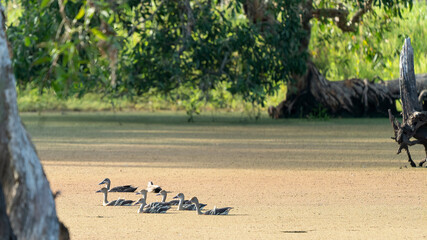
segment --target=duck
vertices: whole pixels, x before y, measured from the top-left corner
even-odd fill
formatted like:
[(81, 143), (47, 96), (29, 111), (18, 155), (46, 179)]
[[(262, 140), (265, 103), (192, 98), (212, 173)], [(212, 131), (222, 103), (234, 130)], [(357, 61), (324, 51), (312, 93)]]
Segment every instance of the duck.
[(163, 189), (160, 186), (152, 184), (154, 183), (150, 181), (151, 182), (148, 182), (146, 191), (147, 190), (149, 192), (158, 193)]
[(162, 196), (162, 198), (161, 202), (163, 203), (167, 203), (169, 205), (178, 205), (179, 201), (180, 200), (173, 200), (166, 202), (167, 195), (167, 191), (163, 190), (162, 190), (157, 194), (155, 195), (158, 196)]
[[(147, 206), (168, 206), (171, 205), (167, 202), (163, 202), (163, 201), (161, 202), (152, 202)], [(147, 197), (147, 195), (148, 191), (145, 189), (143, 189), (139, 191), (135, 194), (141, 194), (143, 199), (146, 201)]]
[(198, 216), (199, 215), (228, 215), (229, 211), (233, 208), (232, 207), (216, 208), (216, 206), (215, 205), (214, 209), (203, 212), (201, 210), (197, 197), (193, 197), (191, 200), (191, 202), (195, 204)]
[[(185, 197), (183, 193), (179, 193), (173, 198), (179, 198), (179, 201), (177, 209), (178, 211), (183, 210), (188, 210), (193, 211), (197, 209), (195, 204), (194, 204), (189, 200), (185, 200), (184, 201)], [(200, 210), (201, 209), (203, 209), (206, 205), (207, 204), (203, 204), (199, 203)]]
[(141, 204), (139, 210), (138, 208), (137, 213), (165, 213), (172, 207), (165, 205), (151, 205), (153, 204), (147, 205), (145, 197), (141, 198), (136, 202)]
[(130, 185), (126, 185), (114, 187), (115, 188), (110, 189), (111, 181), (109, 178), (105, 178), (102, 182), (99, 183), (99, 185), (104, 184), (106, 184), (106, 188), (107, 188), (109, 192), (134, 192), (137, 188)]
[(131, 206), (134, 201), (130, 200), (126, 200), (121, 198), (119, 198), (110, 202), (107, 199), (108, 189), (105, 187), (95, 192), (102, 192), (104, 195), (103, 206)]
[[(184, 195), (183, 193), (179, 193), (174, 197), (172, 198), (175, 199), (179, 199), (175, 201), (177, 201), (177, 204), (174, 205), (178, 205), (181, 198), (181, 195), (183, 199), (185, 199)], [(193, 204), (190, 200), (183, 200), (183, 205), (184, 204)]]

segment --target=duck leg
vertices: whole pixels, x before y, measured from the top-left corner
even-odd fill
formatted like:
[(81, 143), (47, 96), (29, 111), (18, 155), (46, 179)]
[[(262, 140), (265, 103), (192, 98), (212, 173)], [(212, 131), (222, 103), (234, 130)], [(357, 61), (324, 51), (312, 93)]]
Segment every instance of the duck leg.
[(406, 151), (409, 159), (408, 160), (409, 164), (410, 162), (411, 167), (416, 167), (416, 165), (414, 161), (412, 160), (411, 155), (409, 151), (409, 150), (408, 146), (405, 146), (404, 148)]
[[(427, 160), (427, 143), (422, 144), (424, 145), (426, 156), (426, 158), (419, 163), (419, 167), (422, 167), (423, 165)], [(427, 168), (427, 165), (426, 166)]]

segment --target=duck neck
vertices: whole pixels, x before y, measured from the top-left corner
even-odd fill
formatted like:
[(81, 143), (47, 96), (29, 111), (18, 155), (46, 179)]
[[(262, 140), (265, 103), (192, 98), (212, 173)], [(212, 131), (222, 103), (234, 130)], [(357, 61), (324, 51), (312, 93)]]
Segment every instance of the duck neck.
[(110, 190), (110, 186), (111, 182), (109, 181), (107, 181), (106, 186), (107, 190)]
[(203, 214), (201, 210), (198, 202), (194, 203), (196, 207), (196, 212), (197, 210), (198, 215), (202, 215)]
[(103, 203), (104, 206), (108, 204), (107, 196), (107, 192), (102, 193), (104, 194), (104, 198)]
[(183, 210), (183, 206), (184, 198), (180, 197), (179, 200), (179, 202), (177, 210)]
[(166, 193), (162, 195), (162, 202), (165, 202), (167, 197)]
[(143, 213), (143, 210), (146, 204), (144, 201), (140, 206), (140, 207), (137, 212), (138, 213)]

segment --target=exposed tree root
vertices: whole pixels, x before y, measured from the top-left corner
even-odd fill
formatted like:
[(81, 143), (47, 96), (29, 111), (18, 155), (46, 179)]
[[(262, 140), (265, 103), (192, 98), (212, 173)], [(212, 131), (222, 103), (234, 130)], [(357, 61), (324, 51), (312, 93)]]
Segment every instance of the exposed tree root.
[[(283, 101), (276, 107), (270, 106), (268, 110), (269, 114), (272, 118), (301, 117), (305, 117), (319, 107), (323, 109), (329, 114), (333, 116), (348, 116), (352, 117), (373, 116), (387, 116), (389, 108), (393, 114), (397, 114), (396, 105), (396, 100), (400, 97), (399, 80), (381, 81), (370, 81), (367, 79), (356, 79), (356, 78), (340, 81), (329, 81), (323, 76), (320, 73), (313, 63), (309, 63), (306, 75), (298, 79), (296, 83), (288, 86), (288, 90), (287, 99)], [(420, 90), (427, 89), (427, 74), (416, 76), (417, 89), (420, 89), (419, 95), (422, 100), (427, 93)]]

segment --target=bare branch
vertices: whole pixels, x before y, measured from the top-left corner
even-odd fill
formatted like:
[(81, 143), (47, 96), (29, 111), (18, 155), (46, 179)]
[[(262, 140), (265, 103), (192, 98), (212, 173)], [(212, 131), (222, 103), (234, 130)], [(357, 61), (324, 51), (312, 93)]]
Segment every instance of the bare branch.
[[(189, 0), (185, 0), (182, 4), (181, 8), (184, 10), (185, 14), (187, 17), (187, 23), (184, 25), (182, 25), (182, 30), (183, 34), (182, 41), (183, 46), (179, 49), (178, 54), (181, 55), (187, 49), (187, 45), (186, 42), (190, 39), (192, 31), (192, 29), (195, 23), (195, 19), (194, 18), (192, 9), (190, 5)], [(180, 13), (180, 17), (183, 23), (185, 20), (184, 13)]]
[(349, 15), (349, 11), (343, 7), (336, 9), (333, 8), (329, 9), (314, 9), (312, 12), (312, 16), (317, 19), (326, 18), (332, 18), (340, 29), (345, 32), (353, 32), (356, 30), (356, 26), (361, 20), (364, 14), (371, 10), (372, 10), (373, 0), (368, 0), (353, 16), (350, 21), (347, 20)]

